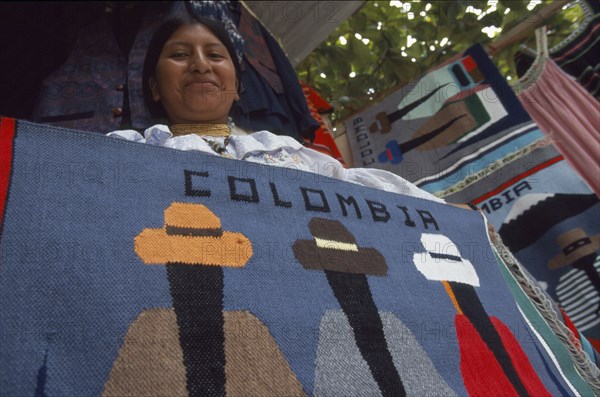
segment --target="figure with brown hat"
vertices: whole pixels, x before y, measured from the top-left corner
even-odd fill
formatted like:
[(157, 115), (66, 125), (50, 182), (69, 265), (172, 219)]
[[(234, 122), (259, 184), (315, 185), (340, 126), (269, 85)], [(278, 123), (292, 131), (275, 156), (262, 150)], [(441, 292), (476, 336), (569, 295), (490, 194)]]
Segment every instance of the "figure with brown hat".
[(383, 396), (405, 396), (406, 392), (389, 352), (383, 329), (383, 325), (369, 288), (367, 275), (385, 276), (387, 272), (387, 265), (383, 256), (376, 249), (358, 247), (355, 237), (338, 221), (321, 218), (314, 218), (307, 224), (314, 239), (308, 240), (297, 240), (293, 246), (294, 255), (305, 269), (323, 270), (338, 302), (346, 315), (355, 335), (356, 343), (372, 374)]

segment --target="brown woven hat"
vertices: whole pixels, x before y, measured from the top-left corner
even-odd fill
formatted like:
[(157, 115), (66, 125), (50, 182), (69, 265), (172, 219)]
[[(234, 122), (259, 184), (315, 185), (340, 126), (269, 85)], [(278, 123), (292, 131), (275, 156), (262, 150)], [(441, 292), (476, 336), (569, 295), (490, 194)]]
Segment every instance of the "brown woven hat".
[(596, 256), (600, 247), (600, 234), (590, 237), (586, 234), (584, 230), (580, 228), (575, 228), (562, 234), (557, 238), (557, 242), (561, 249), (561, 253), (552, 258), (548, 263), (548, 267), (551, 269), (557, 269), (572, 264), (585, 257)]
[(386, 260), (380, 252), (373, 248), (358, 247), (355, 237), (338, 221), (320, 218), (312, 218), (308, 225), (313, 238), (312, 240), (297, 240), (293, 245), (293, 251), (296, 258), (304, 268), (309, 269), (328, 270), (340, 272), (384, 276), (387, 272)]

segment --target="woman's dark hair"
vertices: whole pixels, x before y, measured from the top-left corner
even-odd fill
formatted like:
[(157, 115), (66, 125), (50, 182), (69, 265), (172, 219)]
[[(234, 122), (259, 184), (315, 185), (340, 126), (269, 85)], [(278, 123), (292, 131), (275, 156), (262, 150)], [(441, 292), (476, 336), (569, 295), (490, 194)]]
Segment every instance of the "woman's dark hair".
[(241, 72), (239, 61), (233, 44), (225, 28), (217, 21), (211, 19), (190, 15), (183, 17), (173, 17), (166, 20), (158, 27), (153, 36), (148, 48), (144, 61), (142, 79), (142, 88), (144, 101), (149, 110), (152, 117), (159, 118), (167, 118), (167, 115), (161, 103), (153, 101), (149, 83), (150, 78), (155, 76), (157, 63), (164, 45), (176, 30), (185, 25), (192, 25), (199, 24), (204, 26), (212, 32), (226, 48), (231, 58), (235, 68), (236, 78), (238, 82), (238, 92)]

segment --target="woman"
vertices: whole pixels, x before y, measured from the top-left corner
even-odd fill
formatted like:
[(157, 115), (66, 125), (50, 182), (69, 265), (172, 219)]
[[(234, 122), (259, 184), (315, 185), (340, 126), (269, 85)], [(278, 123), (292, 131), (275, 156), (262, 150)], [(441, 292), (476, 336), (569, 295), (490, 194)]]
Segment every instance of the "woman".
[(143, 89), (145, 101), (154, 117), (164, 118), (169, 125), (158, 124), (147, 129), (144, 136), (133, 130), (115, 131), (107, 135), (182, 150), (197, 150), (205, 153), (276, 166), (289, 167), (355, 183), (360, 185), (444, 203), (444, 201), (420, 189), (397, 175), (378, 169), (346, 169), (336, 160), (326, 155), (305, 147), (291, 137), (275, 135), (265, 130), (248, 135), (231, 135), (228, 119), (229, 112), (234, 102), (239, 99), (239, 62), (232, 44), (226, 32), (217, 21), (190, 16), (186, 19), (169, 19), (160, 26), (153, 37), (146, 56), (143, 73)]

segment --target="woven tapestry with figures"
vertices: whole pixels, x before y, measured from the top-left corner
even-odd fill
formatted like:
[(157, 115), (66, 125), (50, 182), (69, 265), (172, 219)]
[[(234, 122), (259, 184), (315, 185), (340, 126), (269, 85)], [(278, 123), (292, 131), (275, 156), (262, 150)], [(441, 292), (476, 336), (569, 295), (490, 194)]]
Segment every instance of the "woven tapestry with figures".
[[(452, 203), (471, 202), (479, 207), (513, 253), (568, 316), (573, 330), (593, 358), (600, 350), (600, 200), (560, 153), (552, 136), (544, 134), (528, 114), (507, 82), (480, 44), (476, 44), (457, 56), (453, 61), (440, 66), (395, 92), (376, 105), (353, 117), (346, 125), (356, 166), (386, 169), (401, 176), (427, 191)], [(600, 118), (595, 123), (600, 129)]]
[(305, 396), (393, 396), (586, 395), (589, 391), (570, 367), (559, 362), (538, 331), (519, 307), (504, 280), (480, 214), (433, 202), (379, 191), (309, 173), (113, 139), (101, 136), (4, 118), (0, 120), (0, 149), (3, 155), (0, 183), (1, 226), (0, 233), (0, 396)]

